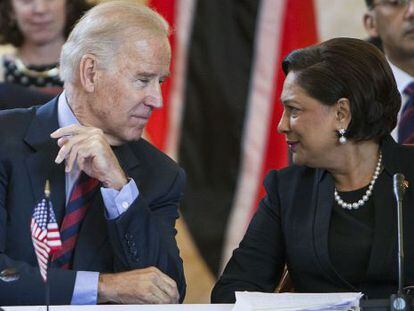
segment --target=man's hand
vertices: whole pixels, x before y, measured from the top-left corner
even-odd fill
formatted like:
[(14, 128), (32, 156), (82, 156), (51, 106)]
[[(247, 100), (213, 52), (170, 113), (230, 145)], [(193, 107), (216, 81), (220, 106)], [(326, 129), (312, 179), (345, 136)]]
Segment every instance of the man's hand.
[(103, 183), (104, 187), (120, 190), (128, 181), (117, 159), (112, 150), (108, 140), (102, 130), (97, 128), (78, 125), (71, 125), (59, 129), (52, 133), (50, 137), (58, 139), (57, 142), (60, 148), (59, 152), (55, 160), (58, 164), (66, 159), (65, 171), (70, 173), (76, 160), (76, 162), (80, 170), (84, 171), (89, 176), (97, 179)]
[(144, 268), (125, 272), (110, 274), (100, 274), (98, 286), (98, 303), (105, 303), (109, 302), (121, 304), (157, 304), (178, 303), (179, 299), (179, 295), (175, 281), (155, 267)]

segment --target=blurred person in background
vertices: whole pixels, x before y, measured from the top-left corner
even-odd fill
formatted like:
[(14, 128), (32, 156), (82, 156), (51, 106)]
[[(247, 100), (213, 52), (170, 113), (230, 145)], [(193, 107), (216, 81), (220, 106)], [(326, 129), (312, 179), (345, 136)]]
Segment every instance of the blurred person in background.
[[(59, 76), (58, 60), (62, 46), (74, 24), (91, 5), (85, 0), (0, 0), (0, 44), (11, 44), (15, 49), (10, 53), (0, 55), (0, 82), (6, 82), (0, 89), (0, 104), (4, 108), (27, 106), (44, 102), (44, 98), (50, 98), (62, 91), (63, 84)], [(21, 88), (29, 87), (47, 94), (47, 96), (31, 91), (27, 92)], [(14, 96), (7, 94), (8, 89)]]
[(261, 202), (240, 245), (234, 252), (212, 293), (212, 302), (235, 302), (235, 291), (252, 291), (273, 292), (279, 282), (285, 265), (287, 265), (295, 292), (340, 292), (349, 291), (362, 292), (372, 298), (388, 297), (398, 289), (397, 259), (397, 219), (393, 189), (393, 175), (398, 172), (403, 173), (410, 184), (404, 198), (405, 236), (405, 253), (407, 265), (407, 284), (414, 284), (414, 242), (411, 237), (414, 233), (414, 210), (409, 208), (414, 202), (413, 192), (414, 170), (412, 163), (414, 148), (397, 144), (389, 135), (396, 124), (401, 99), (391, 70), (383, 54), (371, 44), (357, 39), (339, 38), (292, 52), (283, 60), (283, 69), (286, 76), (281, 97), (284, 111), (278, 125), (278, 131), (285, 135), (294, 165), (278, 171), (270, 171), (264, 182), (267, 194)]
[(369, 41), (380, 47), (384, 52), (395, 77), (398, 89), (402, 97), (402, 105), (398, 116), (397, 127), (392, 131), (392, 135), (395, 140), (401, 143), (414, 143), (414, 41), (414, 1), (410, 0), (366, 0), (367, 11), (364, 15), (363, 20), (365, 28), (370, 37)]

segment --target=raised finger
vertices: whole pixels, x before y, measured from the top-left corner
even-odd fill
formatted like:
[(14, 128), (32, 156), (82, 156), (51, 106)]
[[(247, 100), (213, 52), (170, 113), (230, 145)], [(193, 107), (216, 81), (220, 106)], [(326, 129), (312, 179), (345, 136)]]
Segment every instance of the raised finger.
[(65, 168), (65, 172), (68, 173), (73, 169), (73, 166), (78, 156), (78, 151), (80, 147), (79, 144), (74, 144), (76, 145), (73, 145), (70, 151), (69, 155), (66, 159)]
[(69, 138), (68, 136), (64, 136), (60, 137), (57, 141), (58, 146), (61, 147), (68, 142)]
[(84, 135), (78, 134), (80, 135), (76, 135), (69, 137), (70, 136), (65, 137), (66, 142), (64, 144), (60, 149), (55, 159), (55, 163), (60, 164), (68, 155), (70, 153), (73, 146), (80, 143), (81, 141), (86, 139), (87, 137), (88, 136)]
[(68, 126), (60, 128), (50, 134), (50, 137), (53, 138), (59, 138), (65, 136), (69, 136), (80, 133), (81, 132), (83, 127), (81, 125), (75, 124), (73, 124)]

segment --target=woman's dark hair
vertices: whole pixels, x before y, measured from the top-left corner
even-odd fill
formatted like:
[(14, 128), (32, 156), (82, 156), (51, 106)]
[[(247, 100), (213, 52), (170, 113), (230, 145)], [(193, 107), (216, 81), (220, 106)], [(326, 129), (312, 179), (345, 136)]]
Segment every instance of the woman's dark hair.
[[(11, 4), (11, 0), (0, 0), (0, 44), (11, 44), (16, 47), (20, 47), (23, 43), (24, 40), (23, 35), (19, 29), (17, 24), (15, 20), (12, 16), (13, 10)], [(78, 19), (82, 16), (84, 12), (91, 8), (93, 6), (86, 0), (66, 0), (66, 23), (64, 31), (65, 39), (68, 36), (71, 30)]]
[(318, 100), (325, 105), (332, 106), (341, 98), (346, 98), (350, 101), (351, 121), (347, 130), (347, 137), (356, 141), (371, 140), (380, 141), (395, 128), (397, 121), (397, 115), (401, 105), (401, 98), (392, 72), (383, 54), (373, 45), (362, 40), (349, 38), (335, 38), (313, 46), (293, 51), (283, 60), (282, 65), (285, 75), (292, 71), (296, 73), (296, 82), (312, 97)]

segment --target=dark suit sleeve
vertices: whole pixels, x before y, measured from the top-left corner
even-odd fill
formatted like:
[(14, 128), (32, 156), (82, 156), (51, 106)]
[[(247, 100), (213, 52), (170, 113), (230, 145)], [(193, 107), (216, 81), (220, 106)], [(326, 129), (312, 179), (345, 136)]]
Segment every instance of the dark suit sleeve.
[[(37, 264), (35, 261), (31, 264), (15, 259), (12, 253), (13, 245), (7, 242), (13, 239), (8, 239), (8, 235), (20, 233), (8, 231), (9, 217), (9, 213), (7, 209), (7, 205), (8, 199), (7, 194), (10, 189), (7, 167), (4, 163), (0, 163), (0, 271), (6, 268), (14, 267), (20, 272), (20, 278), (17, 282), (7, 283), (0, 280), (0, 305), (32, 305), (45, 304), (45, 285), (41, 278)], [(70, 304), (72, 296), (76, 272), (69, 270), (64, 270), (50, 269), (48, 273), (48, 279), (52, 285), (50, 289), (50, 300), (51, 304)], [(26, 228), (22, 227), (20, 234), (28, 232), (27, 228), (31, 225), (27, 221), (22, 221), (21, 226), (27, 226)], [(28, 244), (26, 253), (32, 256), (33, 252), (32, 244)], [(29, 206), (27, 208), (31, 209), (33, 207)], [(26, 195), (25, 192), (20, 195)], [(31, 237), (25, 237), (25, 240)]]
[(282, 273), (285, 262), (285, 251), (283, 235), (281, 223), (279, 200), (277, 186), (277, 171), (272, 171), (267, 176), (264, 183), (267, 194), (260, 204), (248, 228), (246, 233), (239, 246), (234, 252), (223, 273), (213, 289), (211, 299), (213, 303), (231, 303), (235, 302), (235, 291), (250, 291), (273, 292), (276, 287)]
[(180, 296), (180, 302), (184, 299), (186, 286), (184, 276), (183, 265), (175, 238), (176, 233), (175, 226), (176, 219), (179, 217), (178, 210), (178, 205), (181, 198), (185, 179), (185, 175), (183, 170), (179, 169), (174, 179), (164, 194), (150, 201), (141, 192), (139, 196), (126, 212), (116, 219), (108, 221), (108, 230), (111, 244), (115, 252), (114, 265), (114, 271), (122, 271), (143, 268), (151, 266), (155, 266), (176, 281)]

